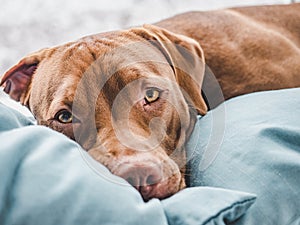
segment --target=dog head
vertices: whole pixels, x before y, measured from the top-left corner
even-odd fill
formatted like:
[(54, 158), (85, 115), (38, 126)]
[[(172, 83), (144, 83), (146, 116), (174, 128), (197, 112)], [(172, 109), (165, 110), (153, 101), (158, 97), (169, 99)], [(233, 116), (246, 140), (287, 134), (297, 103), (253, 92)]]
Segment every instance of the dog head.
[(152, 25), (146, 25), (139, 28), (133, 28), (129, 30), (104, 33), (83, 38), (78, 41), (55, 47), (41, 50), (24, 58), (3, 76), (1, 83), (5, 91), (14, 99), (27, 106), (41, 125), (45, 125), (66, 135), (76, 141), (98, 161), (108, 167), (111, 172), (124, 178), (140, 192), (145, 200), (155, 197), (164, 198), (174, 194), (185, 186), (184, 178), (186, 158), (184, 148), (185, 141), (193, 128), (197, 114), (205, 114), (207, 109), (201, 94), (201, 88), (204, 72), (204, 58), (202, 50), (197, 42), (187, 37), (173, 33)]

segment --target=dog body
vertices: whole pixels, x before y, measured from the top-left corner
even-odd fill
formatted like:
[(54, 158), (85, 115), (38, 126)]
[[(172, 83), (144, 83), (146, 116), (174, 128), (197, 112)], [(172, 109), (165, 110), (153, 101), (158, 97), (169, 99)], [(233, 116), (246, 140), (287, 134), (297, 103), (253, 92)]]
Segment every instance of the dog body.
[[(29, 107), (39, 124), (45, 125), (65, 134), (79, 143), (97, 160), (105, 165), (115, 174), (124, 178), (139, 190), (145, 200), (155, 197), (164, 199), (185, 187), (184, 176), (185, 155), (184, 145), (193, 128), (197, 114), (205, 115), (207, 108), (200, 90), (204, 79), (205, 90), (215, 90), (205, 77), (205, 61), (222, 87), (225, 99), (235, 96), (256, 91), (300, 86), (300, 14), (300, 4), (283, 6), (268, 6), (241, 8), (206, 12), (195, 12), (179, 15), (152, 25), (88, 36), (76, 41), (59, 46), (42, 50), (27, 56), (5, 74), (1, 82), (5, 90), (14, 99)], [(213, 97), (213, 93), (208, 93), (208, 100)]]
[(225, 99), (240, 95), (257, 91), (268, 90), (292, 87), (298, 87), (300, 83), (299, 75), (300, 73), (300, 4), (293, 4), (289, 5), (281, 5), (237, 8), (216, 11), (202, 12), (193, 12), (179, 15), (155, 24), (173, 32), (188, 36), (198, 41), (204, 51), (206, 64), (208, 65), (219, 82), (223, 92)]

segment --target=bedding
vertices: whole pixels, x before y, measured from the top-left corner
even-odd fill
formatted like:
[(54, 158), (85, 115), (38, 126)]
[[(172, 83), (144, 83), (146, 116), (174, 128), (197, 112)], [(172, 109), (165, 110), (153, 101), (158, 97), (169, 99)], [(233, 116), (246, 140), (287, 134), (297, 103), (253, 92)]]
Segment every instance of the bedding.
[(137, 191), (124, 180), (111, 174), (105, 167), (95, 161), (74, 142), (62, 135), (45, 127), (34, 125), (34, 121), (0, 103), (0, 224), (9, 224), (146, 224), (222, 224), (249, 225), (253, 224), (292, 225), (300, 224), (300, 120), (300, 88), (275, 91), (261, 92), (235, 98), (226, 102), (203, 117), (199, 117), (192, 135), (187, 145), (189, 174), (188, 179), (190, 187), (162, 201), (155, 199), (145, 203)]
[(173, 224), (225, 224), (225, 221), (234, 221), (244, 214), (255, 200), (255, 195), (242, 192), (210, 187), (197, 187), (186, 189), (171, 197), (162, 201), (155, 199), (145, 203), (138, 192), (124, 180), (111, 174), (106, 168), (94, 160), (74, 142), (63, 135), (45, 127), (34, 125), (34, 121), (26, 118), (20, 113), (0, 104), (0, 205), (0, 225), (54, 225), (61, 224), (65, 225), (100, 224), (120, 224), (124, 225), (131, 224), (156, 225)]
[(255, 203), (242, 218), (232, 224), (239, 225), (245, 224), (250, 225), (262, 224), (267, 225), (300, 225), (300, 88), (283, 90), (255, 93), (235, 98), (227, 102), (198, 120), (192, 136), (188, 144), (188, 150), (189, 166), (191, 171), (190, 186), (211, 186), (254, 193), (258, 196)]

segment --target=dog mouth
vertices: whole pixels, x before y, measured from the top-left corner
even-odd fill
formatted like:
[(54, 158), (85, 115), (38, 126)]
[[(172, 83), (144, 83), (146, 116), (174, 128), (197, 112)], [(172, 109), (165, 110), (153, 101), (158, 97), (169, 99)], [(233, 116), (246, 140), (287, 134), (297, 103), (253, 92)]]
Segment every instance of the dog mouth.
[(139, 191), (145, 202), (153, 198), (163, 199), (168, 197), (176, 193), (181, 189), (180, 185), (182, 182), (182, 178), (180, 172), (173, 167), (168, 166), (157, 163), (149, 161), (144, 162), (131, 162), (121, 163), (116, 167), (112, 171), (111, 169), (112, 173), (124, 179), (137, 190)]
[(103, 164), (109, 169), (111, 173), (122, 178), (128, 182), (128, 185), (130, 185), (138, 191), (145, 202), (153, 198), (164, 199), (176, 193), (185, 187), (184, 177), (181, 173), (178, 166), (172, 159), (168, 158), (163, 159), (160, 157), (149, 156), (149, 154), (140, 156), (131, 157), (133, 156), (122, 157), (124, 159), (116, 158), (110, 158), (105, 162), (102, 161), (103, 157), (99, 156), (99, 150), (92, 149), (94, 150), (88, 152), (94, 159)]
[(146, 202), (153, 198), (163, 199), (167, 198), (176, 193), (180, 190), (180, 187), (178, 186), (171, 187), (167, 184), (171, 181), (169, 180), (176, 180), (176, 178), (174, 177), (175, 179), (171, 178), (161, 181), (155, 184), (142, 186), (134, 186), (140, 193), (144, 201)]

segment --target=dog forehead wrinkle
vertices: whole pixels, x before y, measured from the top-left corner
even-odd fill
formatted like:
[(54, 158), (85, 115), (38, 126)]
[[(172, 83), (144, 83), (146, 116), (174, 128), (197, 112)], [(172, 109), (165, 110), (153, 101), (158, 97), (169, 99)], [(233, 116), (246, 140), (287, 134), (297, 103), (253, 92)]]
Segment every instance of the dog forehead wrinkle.
[(74, 89), (76, 89), (76, 87), (74, 87), (74, 84), (78, 83), (79, 79), (78, 77), (72, 76), (66, 76), (62, 78), (61, 84), (56, 90), (53, 95), (54, 95), (53, 104), (57, 104), (57, 103), (66, 101), (67, 100), (69, 102), (73, 102), (74, 94)]
[(91, 44), (97, 48), (99, 52), (98, 58), (103, 58), (101, 61), (105, 64), (110, 65), (111, 63), (110, 57), (102, 57), (102, 55), (111, 56), (114, 58), (114, 62), (119, 61), (117, 64), (122, 65), (118, 68), (137, 62), (154, 61), (158, 61), (160, 62), (165, 60), (161, 53), (144, 39), (128, 31), (123, 31), (121, 32), (116, 32), (112, 37), (106, 37), (100, 36), (98, 39), (97, 36), (89, 39)]
[[(124, 102), (121, 103), (132, 103), (132, 101), (135, 101), (138, 96), (139, 91), (141, 84), (140, 86), (140, 81), (144, 76), (142, 71), (143, 71), (142, 67), (139, 65), (135, 65), (133, 66), (125, 67), (117, 71), (108, 78), (101, 91), (102, 95), (99, 97), (101, 97), (106, 100), (111, 109), (112, 105), (113, 107), (114, 102), (117, 98), (115, 97), (122, 98)], [(102, 99), (98, 99), (99, 102)]]
[(92, 52), (87, 43), (81, 42), (77, 42), (73, 43), (70, 43), (66, 45), (60, 46), (58, 47), (56, 52), (53, 54), (52, 58), (56, 58), (54, 59), (60, 58), (61, 63), (57, 63), (57, 62), (52, 60), (51, 64), (49, 64), (50, 66), (57, 65), (55, 71), (57, 75), (63, 76), (67, 76), (71, 74), (74, 76), (81, 76), (92, 63), (93, 63), (94, 59)]

